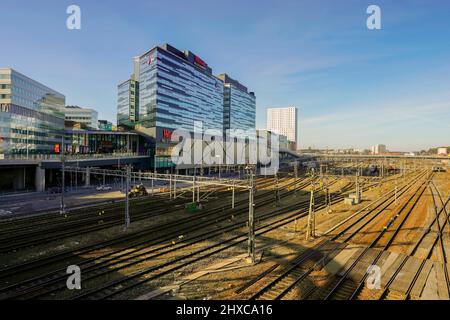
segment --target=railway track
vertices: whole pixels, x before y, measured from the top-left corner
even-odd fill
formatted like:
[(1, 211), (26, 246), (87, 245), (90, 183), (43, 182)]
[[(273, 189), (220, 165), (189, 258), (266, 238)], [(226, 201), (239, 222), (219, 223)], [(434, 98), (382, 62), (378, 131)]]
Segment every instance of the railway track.
[[(323, 241), (313, 249), (301, 254), (300, 256), (287, 266), (275, 265), (270, 268), (264, 276), (260, 276), (249, 282), (235, 293), (240, 294), (255, 287), (259, 283), (259, 288), (250, 295), (250, 299), (281, 299), (287, 296), (294, 289), (302, 288), (300, 294), (302, 299), (310, 298), (316, 288), (311, 283), (307, 284), (304, 280), (317, 268), (318, 264), (325, 266), (341, 248), (342, 244), (347, 242), (368, 225), (388, 207), (394, 203), (394, 195), (393, 193), (388, 197), (378, 204), (371, 210), (358, 217), (356, 221), (350, 220), (350, 224), (327, 240)], [(343, 277), (337, 278), (334, 282), (327, 286), (328, 292), (323, 290), (322, 298), (330, 298), (336, 293), (338, 289), (344, 292), (352, 292), (352, 287), (348, 281), (343, 285), (348, 274), (365, 254), (368, 250), (365, 250), (346, 273)], [(402, 188), (401, 187), (400, 194), (405, 193), (413, 187), (413, 183), (418, 183), (422, 177), (423, 179), (426, 173), (423, 173)], [(371, 244), (372, 248), (401, 214), (396, 214), (394, 220), (390, 220), (389, 225), (380, 232), (378, 237)], [(424, 191), (425, 179), (411, 197), (415, 197), (419, 193)], [(265, 285), (261, 284), (261, 279), (266, 279)], [(401, 219), (400, 226), (404, 221), (406, 219)], [(345, 233), (351, 229), (350, 235)], [(405, 210), (406, 204), (401, 210)], [(327, 247), (331, 246), (331, 250)]]
[[(190, 229), (180, 230), (170, 233), (164, 238), (158, 237), (135, 244), (130, 245), (117, 251), (82, 261), (83, 270), (89, 272), (87, 276), (83, 273), (83, 281), (97, 279), (101, 277), (153, 259), (157, 259), (169, 254), (176, 252), (217, 236), (241, 227), (246, 224), (242, 221), (226, 227), (189, 238), (191, 242), (176, 244), (163, 243), (176, 236), (204, 228), (218, 222), (210, 221), (200, 226), (194, 226)], [(246, 235), (234, 237), (214, 245), (211, 250), (203, 248), (197, 251), (170, 261), (161, 265), (144, 268), (135, 274), (124, 276), (119, 282), (114, 281), (103, 287), (96, 287), (76, 298), (107, 298), (122, 293), (123, 283), (137, 280), (137, 285), (141, 284), (143, 279), (137, 279), (141, 276), (154, 272), (157, 274), (145, 278), (144, 283), (168, 273), (227, 249), (246, 240)], [(41, 276), (29, 278), (14, 284), (0, 288), (1, 299), (34, 298), (48, 297), (60, 290), (64, 290), (66, 277), (65, 268), (61, 268), (56, 271), (49, 272)], [(298, 204), (256, 217), (260, 222), (282, 216), (278, 221), (272, 221), (266, 225), (258, 228), (257, 232), (267, 232), (301, 217), (306, 217), (309, 201), (305, 201), (300, 208)], [(9, 269), (10, 275), (14, 275), (13, 270), (27, 271), (54, 262), (48, 260), (42, 264), (42, 258), (22, 266), (13, 266)], [(334, 203), (342, 199), (343, 195), (333, 195)], [(295, 192), (295, 188), (284, 193), (283, 196), (290, 195)], [(351, 191), (352, 183), (341, 191)], [(310, 182), (304, 182), (299, 186), (304, 187), (308, 186)], [(124, 288), (133, 288), (136, 284), (129, 284)], [(296, 213), (289, 215), (288, 213), (296, 208)], [(316, 201), (325, 201), (321, 195)], [(272, 198), (267, 200), (266, 204), (273, 202)], [(86, 248), (85, 255), (92, 248)], [(144, 246), (148, 249), (142, 251)], [(299, 209), (306, 212), (300, 213)], [(165, 267), (170, 270), (165, 272)], [(57, 260), (63, 260), (61, 256)], [(151, 248), (147, 246), (158, 246)], [(201, 257), (192, 257), (198, 255)], [(229, 215), (225, 219), (229, 219)]]
[[(242, 234), (209, 246), (200, 248), (199, 250), (185, 254), (170, 261), (157, 265), (144, 268), (133, 274), (122, 277), (103, 286), (95, 288), (74, 297), (74, 299), (107, 299), (133, 289), (138, 286), (161, 277), (175, 271), (228, 249), (244, 242), (249, 238), (244, 230)], [(257, 227), (255, 231), (256, 235), (260, 235), (276, 229), (294, 221), (299, 218), (307, 216), (307, 210), (309, 206), (309, 202), (305, 201), (299, 209), (298, 204), (272, 212), (268, 213), (264, 216), (257, 217), (261, 221), (269, 220), (266, 224)], [(320, 207), (324, 207), (325, 201), (325, 197), (321, 197), (318, 201)], [(337, 196), (335, 201), (343, 199)], [(294, 208), (295, 212), (291, 213)], [(219, 233), (223, 233), (222, 229)]]
[[(421, 198), (427, 189), (427, 185), (431, 178), (427, 177), (425, 181), (421, 183), (418, 189), (414, 192), (397, 212), (397, 214), (389, 220), (388, 224), (379, 232), (377, 237), (358, 255), (353, 263), (344, 271), (345, 266), (342, 267), (343, 274), (335, 279), (331, 284), (331, 289), (327, 291), (324, 297), (324, 300), (334, 299), (343, 300), (351, 299), (357, 295), (357, 290), (364, 285), (368, 274), (366, 271), (362, 278), (357, 282), (349, 277), (353, 270), (354, 272), (358, 266), (366, 265), (368, 260), (369, 265), (375, 266), (381, 258), (383, 252), (388, 250), (391, 245), (404, 224), (411, 214)], [(382, 243), (383, 237), (387, 240), (382, 246), (382, 250), (377, 253), (370, 252), (369, 250)], [(388, 230), (393, 227), (392, 233), (388, 235)]]
[[(218, 207), (210, 209), (198, 214), (166, 223), (161, 224), (130, 234), (121, 235), (112, 239), (72, 249), (65, 250), (55, 254), (30, 260), (20, 264), (8, 266), (0, 270), (0, 280), (15, 274), (17, 270), (30, 270), (36, 267), (40, 267), (58, 262), (75, 256), (79, 256), (111, 246), (117, 246), (125, 243), (125, 249), (138, 245), (148, 245), (147, 239), (142, 240), (142, 238), (148, 238), (150, 235), (150, 239), (161, 237), (164, 239), (171, 239), (183, 232), (188, 232), (191, 230), (213, 224), (221, 220), (229, 219), (230, 215), (235, 215), (245, 212), (248, 200), (236, 201), (236, 209), (224, 214), (222, 207)], [(297, 188), (302, 188), (308, 184), (307, 182), (298, 182)], [(256, 205), (263, 205), (272, 202), (269, 198)], [(270, 193), (262, 193), (256, 196), (255, 199), (264, 197), (270, 194)], [(283, 198), (291, 194), (296, 190), (291, 190), (290, 192), (282, 193)], [(164, 237), (161, 236), (160, 233), (164, 233)], [(294, 184), (288, 184), (292, 187)]]
[[(438, 192), (434, 193), (432, 188), (436, 187), (431, 180), (428, 186), (433, 200), (433, 208), (435, 213), (435, 217), (424, 231), (406, 256), (401, 261), (399, 265), (393, 274), (389, 279), (385, 287), (380, 294), (378, 294), (377, 299), (384, 300), (392, 298), (398, 300), (406, 300), (411, 298), (412, 291), (427, 261), (431, 258), (433, 251), (439, 245), (443, 267), (447, 290), (450, 297), (450, 284), (448, 276), (446, 255), (443, 243), (442, 241), (444, 229), (449, 220), (449, 215), (446, 209), (450, 201), (450, 196), (445, 202), (442, 198), (437, 188), (434, 189)], [(431, 245), (428, 245), (424, 248), (426, 252), (424, 256), (421, 256), (421, 262), (410, 283), (405, 293), (399, 293), (390, 290), (390, 286), (398, 276), (402, 269), (407, 263), (411, 257), (415, 256), (416, 253), (426, 237), (432, 237)], [(441, 210), (438, 210), (436, 199), (437, 195), (442, 205)], [(443, 214), (444, 220), (444, 224), (440, 224), (441, 214)], [(433, 233), (433, 226), (436, 230)]]
[[(34, 228), (37, 226), (53, 225), (56, 223), (67, 222), (67, 218), (59, 213), (59, 210), (52, 211), (46, 210), (46, 213), (30, 216), (24, 216), (0, 219), (0, 236), (10, 231), (15, 232), (29, 228)], [(75, 217), (79, 219), (88, 218), (92, 217), (92, 212), (94, 211), (99, 212), (104, 211), (104, 216), (113, 213), (119, 209), (123, 209), (125, 205), (123, 199), (121, 200), (109, 201), (93, 204), (86, 208), (66, 209), (71, 212), (67, 217)], [(148, 205), (154, 203), (161, 203), (161, 201), (169, 203), (175, 202), (175, 200), (158, 199), (160, 195), (165, 195), (168, 193), (156, 194), (130, 200), (131, 205)], [(275, 178), (256, 178), (256, 183), (259, 188), (264, 188), (273, 184)], [(225, 191), (225, 188), (217, 188), (217, 191)], [(241, 192), (237, 190), (236, 193)]]
[[(176, 231), (166, 232), (164, 237), (156, 236), (151, 239), (147, 239), (139, 243), (130, 244), (124, 248), (117, 251), (126, 251), (134, 248), (134, 252), (138, 252), (140, 246), (156, 245), (172, 239), (180, 234), (200, 229), (217, 223), (217, 219), (210, 219), (206, 222), (198, 224), (198, 216), (197, 219), (197, 223), (189, 228), (179, 229), (180, 225), (186, 227), (186, 221), (180, 221), (175, 227), (173, 223), (170, 226), (172, 230), (178, 227)], [(24, 271), (31, 270), (35, 268), (55, 263), (57, 261), (64, 261), (75, 254), (73, 251), (71, 255), (65, 254), (58, 254), (52, 257), (47, 257), (43, 259), (38, 259), (34, 261), (30, 261), (21, 265), (12, 266), (6, 269), (1, 270), (0, 274), (2, 278), (14, 276), (19, 270)], [(117, 252), (109, 253), (93, 259), (88, 259), (91, 261), (85, 261), (82, 263), (92, 262), (97, 259), (105, 259), (111, 262), (113, 260), (117, 258), (117, 256), (112, 256), (112, 254)], [(75, 253), (78, 255), (82, 254), (87, 254), (88, 252), (99, 248), (98, 246), (85, 248)], [(21, 283), (21, 286), (30, 285), (34, 286), (38, 280), (33, 278)], [(58, 273), (52, 272), (45, 275), (46, 278), (52, 278)], [(10, 290), (19, 287), (14, 285), (7, 288), (2, 288), (0, 291)], [(284, 196), (287, 194), (291, 194), (296, 190), (292, 190), (282, 195)], [(114, 243), (108, 242), (103, 244), (103, 246), (107, 245), (111, 245)], [(273, 202), (269, 198), (265, 203), (265, 204)], [(153, 230), (147, 230), (146, 233), (151, 234)], [(222, 218), (225, 219), (229, 219), (229, 214)], [(161, 226), (157, 226), (156, 229), (161, 230)], [(123, 242), (127, 242), (130, 240), (128, 236), (127, 239)], [(301, 182), (300, 186), (304, 186), (306, 184)], [(118, 245), (117, 241), (114, 245)]]
[[(74, 214), (70, 215), (76, 220), (70, 221), (66, 218), (59, 222), (55, 221), (51, 223), (49, 228), (37, 228), (32, 225), (26, 228), (26, 232), (17, 232), (17, 230), (13, 230), (6, 236), (1, 237), (0, 232), (0, 254), (2, 254), (28, 247), (66, 238), (71, 236), (83, 234), (123, 224), (123, 210), (118, 210), (119, 207), (123, 209), (123, 205), (115, 206), (108, 208), (108, 212), (104, 212), (103, 207), (94, 209), (80, 217)], [(160, 199), (156, 205), (154, 200), (148, 201), (143, 201), (139, 203), (131, 209), (132, 218), (134, 222), (164, 214), (172, 210), (181, 210), (187, 199), (178, 199), (171, 202), (165, 201), (162, 204)], [(243, 204), (246, 200), (236, 201), (236, 205)], [(297, 182), (288, 183), (288, 187), (293, 187)], [(306, 186), (307, 182), (301, 182), (301, 186)], [(262, 196), (257, 194), (256, 199), (260, 198)]]
[[(37, 215), (6, 218), (0, 218), (0, 236), (9, 231), (15, 232), (22, 229), (30, 228), (34, 228), (37, 226), (54, 225), (56, 223), (66, 222), (67, 218), (59, 213), (59, 209), (57, 210), (46, 210)], [(69, 212), (68, 217), (75, 217), (81, 219), (91, 217), (93, 211), (99, 212), (104, 211), (105, 216), (125, 207), (124, 199), (119, 200), (111, 200), (94, 203), (85, 208), (65, 209)], [(175, 200), (160, 199), (160, 197), (168, 194), (168, 192), (158, 193), (144, 197), (130, 199), (130, 205), (148, 205), (154, 203), (161, 203), (161, 201), (169, 203), (173, 203)], [(256, 183), (258, 188), (265, 188), (272, 185), (275, 179), (273, 178), (257, 178)], [(217, 191), (225, 191), (225, 187), (219, 187), (214, 189)], [(279, 181), (283, 181), (287, 177), (281, 177)], [(236, 190), (236, 194), (241, 193), (241, 190)]]

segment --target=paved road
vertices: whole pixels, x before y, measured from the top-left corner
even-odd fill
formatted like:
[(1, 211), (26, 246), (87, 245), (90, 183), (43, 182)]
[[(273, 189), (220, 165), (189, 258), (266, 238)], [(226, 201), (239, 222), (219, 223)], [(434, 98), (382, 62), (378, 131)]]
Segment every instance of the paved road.
[[(47, 192), (42, 192), (40, 193), (34, 192), (32, 193), (19, 194), (3, 196), (0, 197), (0, 218), (4, 217), (28, 215), (48, 211), (60, 210), (61, 194), (51, 194)], [(110, 191), (97, 191), (95, 187), (91, 187), (87, 188), (80, 188), (76, 190), (69, 191), (65, 193), (65, 204), (67, 209), (104, 202), (124, 200), (125, 194), (121, 191), (119, 187), (114, 188)], [(151, 188), (151, 182), (144, 182), (149, 192)], [(155, 192), (158, 192), (157, 188), (163, 185), (160, 183), (155, 183)]]

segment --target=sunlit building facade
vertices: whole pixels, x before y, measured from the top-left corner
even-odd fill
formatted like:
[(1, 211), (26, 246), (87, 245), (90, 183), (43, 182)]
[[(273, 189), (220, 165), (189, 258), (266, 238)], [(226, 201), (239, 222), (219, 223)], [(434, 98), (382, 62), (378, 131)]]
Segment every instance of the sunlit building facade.
[(128, 129), (132, 129), (136, 124), (139, 118), (139, 83), (132, 75), (132, 78), (118, 85), (118, 90), (117, 113), (117, 125), (122, 128)]
[(83, 108), (76, 106), (66, 106), (64, 110), (65, 110), (65, 121), (83, 125), (84, 127), (92, 129), (98, 129), (98, 112), (90, 108)]
[(288, 141), (292, 142), (291, 150), (296, 150), (298, 146), (298, 112), (296, 107), (288, 107), (284, 108), (267, 108), (267, 125), (266, 129), (280, 135), (284, 135), (287, 137)]
[(30, 78), (10, 68), (0, 68), (0, 155), (22, 155), (53, 154), (58, 150), (64, 128), (64, 116), (65, 96)]
[(181, 51), (165, 43), (165, 45), (157, 46), (140, 56), (139, 61), (139, 131), (144, 132), (153, 137), (155, 141), (154, 168), (164, 168), (173, 167), (170, 158), (174, 144), (170, 141), (172, 132), (177, 129), (184, 129), (190, 131), (194, 130), (194, 121), (201, 121), (204, 129), (223, 129), (223, 82), (212, 74), (212, 70), (201, 58), (189, 51)]

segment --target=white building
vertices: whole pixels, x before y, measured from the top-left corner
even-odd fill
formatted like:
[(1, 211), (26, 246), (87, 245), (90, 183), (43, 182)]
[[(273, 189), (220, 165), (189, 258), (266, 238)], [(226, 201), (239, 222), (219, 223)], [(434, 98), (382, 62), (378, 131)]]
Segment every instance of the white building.
[(297, 141), (298, 134), (298, 112), (296, 107), (287, 107), (285, 108), (268, 108), (267, 113), (267, 125), (266, 129), (280, 135), (285, 135), (289, 141), (294, 142), (297, 147), (298, 139)]
[(447, 147), (440, 147), (439, 149), (438, 147), (437, 154), (440, 155), (446, 156), (448, 155), (448, 151)]
[(92, 109), (87, 108), (83, 108), (76, 106), (65, 106), (65, 120), (86, 125), (87, 126), (92, 129), (98, 129), (98, 112)]
[(372, 150), (372, 154), (378, 155), (379, 154), (385, 154), (387, 151), (386, 145), (380, 144), (373, 146), (371, 150)]

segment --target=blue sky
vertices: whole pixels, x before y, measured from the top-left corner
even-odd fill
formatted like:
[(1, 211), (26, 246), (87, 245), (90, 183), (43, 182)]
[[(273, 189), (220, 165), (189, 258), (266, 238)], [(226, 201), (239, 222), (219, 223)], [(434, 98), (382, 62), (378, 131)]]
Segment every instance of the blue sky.
[[(318, 1), (212, 0), (118, 1), (44, 0), (40, 1), (18, 0), (12, 1), (0, 0), (2, 44), (0, 51), (0, 67), (11, 67), (65, 94), (68, 104), (92, 107), (99, 111), (99, 117), (115, 121), (117, 85), (132, 73), (132, 56), (142, 53), (155, 45), (167, 42), (181, 49), (188, 49), (199, 55), (212, 67), (215, 74), (226, 72), (253, 90), (257, 97), (257, 127), (265, 128), (266, 107), (298, 106), (300, 118), (300, 147), (367, 148), (376, 143), (386, 143), (390, 150), (417, 150), (450, 143), (450, 2), (445, 0), (402, 0), (390, 1), (366, 0)], [(82, 13), (82, 30), (66, 29), (66, 7), (71, 4), (80, 5)], [(366, 26), (366, 8), (371, 4), (380, 5), (382, 15), (382, 30), (368, 30)]]

